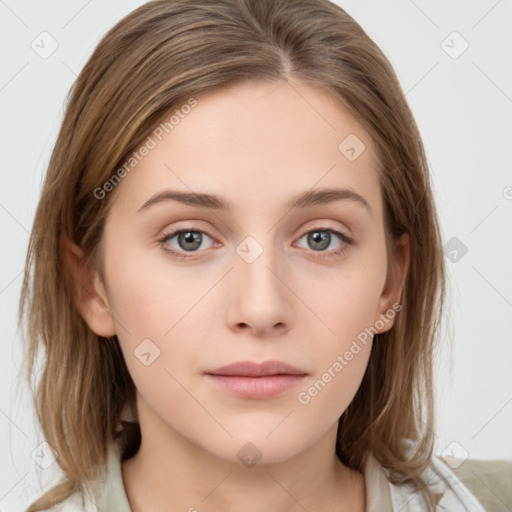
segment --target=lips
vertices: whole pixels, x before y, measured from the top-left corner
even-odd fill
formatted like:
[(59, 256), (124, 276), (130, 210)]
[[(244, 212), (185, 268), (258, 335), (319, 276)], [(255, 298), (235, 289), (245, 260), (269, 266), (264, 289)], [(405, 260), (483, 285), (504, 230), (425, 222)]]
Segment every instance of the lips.
[(250, 361), (243, 361), (235, 362), (225, 366), (213, 370), (205, 371), (208, 375), (229, 376), (259, 377), (281, 375), (297, 375), (302, 376), (307, 375), (307, 372), (283, 362), (275, 360), (272, 360), (261, 363)]

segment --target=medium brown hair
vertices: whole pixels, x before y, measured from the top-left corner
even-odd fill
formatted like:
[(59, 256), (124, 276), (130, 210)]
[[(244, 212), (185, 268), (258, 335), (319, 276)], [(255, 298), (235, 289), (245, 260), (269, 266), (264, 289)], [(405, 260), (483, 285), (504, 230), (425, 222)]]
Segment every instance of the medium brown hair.
[[(242, 80), (277, 81), (293, 77), (305, 84), (320, 85), (346, 106), (371, 136), (378, 153), (380, 186), (383, 199), (388, 257), (393, 258), (392, 244), (404, 233), (409, 233), (411, 247), (410, 264), (402, 295), (402, 309), (391, 329), (377, 336), (360, 389), (339, 420), (336, 452), (342, 462), (355, 470), (363, 470), (366, 453), (374, 453), (395, 484), (410, 482), (425, 488), (419, 476), (426, 467), (433, 453), (433, 354), (441, 319), (445, 289), (445, 271), (441, 238), (426, 158), (419, 132), (391, 64), (373, 41), (343, 9), (327, 0), (162, 0), (145, 3), (121, 20), (103, 37), (73, 85), (56, 144), (50, 160), (29, 241), (19, 312), (19, 326), (27, 313), (26, 373), (33, 389), (36, 413), (44, 436), (58, 454), (58, 463), (64, 474), (63, 480), (31, 505), (29, 511), (38, 511), (62, 501), (93, 479), (95, 468), (105, 463), (109, 448), (118, 434), (122, 407), (135, 404), (134, 387), (115, 336), (107, 339), (93, 334), (75, 304), (72, 279), (66, 271), (60, 246), (63, 235), (83, 249), (87, 265), (101, 273), (98, 256), (105, 220), (112, 201), (112, 193), (99, 201), (94, 194), (139, 147), (167, 112), (201, 93)], [(124, 423), (125, 457), (137, 451), (141, 436), (136, 423)], [(34, 383), (35, 360), (40, 352), (44, 359), (40, 378)]]

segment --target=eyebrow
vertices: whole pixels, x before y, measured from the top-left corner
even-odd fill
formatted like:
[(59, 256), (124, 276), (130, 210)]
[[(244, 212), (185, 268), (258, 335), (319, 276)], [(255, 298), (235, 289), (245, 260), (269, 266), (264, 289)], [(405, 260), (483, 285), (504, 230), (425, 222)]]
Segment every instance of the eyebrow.
[[(223, 197), (205, 193), (196, 193), (173, 190), (165, 190), (156, 194), (150, 198), (139, 208), (138, 212), (146, 210), (155, 204), (170, 200), (179, 202), (183, 204), (229, 212), (233, 212), (233, 206), (227, 199)], [(372, 210), (367, 200), (359, 194), (351, 189), (326, 188), (306, 191), (289, 199), (286, 205), (288, 209), (293, 209), (328, 203), (341, 200), (347, 200), (363, 206), (372, 217), (373, 215)]]

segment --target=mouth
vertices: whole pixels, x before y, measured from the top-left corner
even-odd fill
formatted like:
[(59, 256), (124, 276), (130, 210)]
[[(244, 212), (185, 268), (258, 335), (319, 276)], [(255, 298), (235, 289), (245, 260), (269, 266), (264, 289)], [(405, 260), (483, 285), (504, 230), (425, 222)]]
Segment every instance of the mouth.
[(250, 361), (241, 361), (209, 371), (205, 372), (208, 379), (213, 382), (221, 389), (237, 396), (248, 399), (264, 399), (276, 396), (299, 384), (308, 374), (303, 370), (279, 361), (267, 361), (263, 363), (258, 363)]

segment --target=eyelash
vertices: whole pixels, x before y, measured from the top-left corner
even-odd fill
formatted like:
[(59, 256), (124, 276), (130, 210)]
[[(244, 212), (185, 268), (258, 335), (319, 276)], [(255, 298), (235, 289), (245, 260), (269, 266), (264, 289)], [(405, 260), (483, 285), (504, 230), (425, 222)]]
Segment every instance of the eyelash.
[[(318, 255), (313, 256), (313, 259), (329, 259), (339, 257), (343, 255), (353, 243), (353, 240), (345, 234), (330, 228), (315, 227), (303, 233), (299, 238), (299, 240), (310, 233), (315, 232), (328, 232), (338, 236), (342, 243), (341, 247), (330, 251), (311, 251), (318, 254)], [(188, 254), (171, 249), (169, 247), (166, 243), (175, 236), (181, 233), (189, 232), (200, 233), (204, 234), (213, 239), (208, 233), (200, 229), (190, 228), (184, 228), (168, 233), (164, 233), (158, 241), (159, 244), (164, 251), (175, 257), (182, 259), (195, 258), (194, 254), (202, 251), (193, 251)]]

